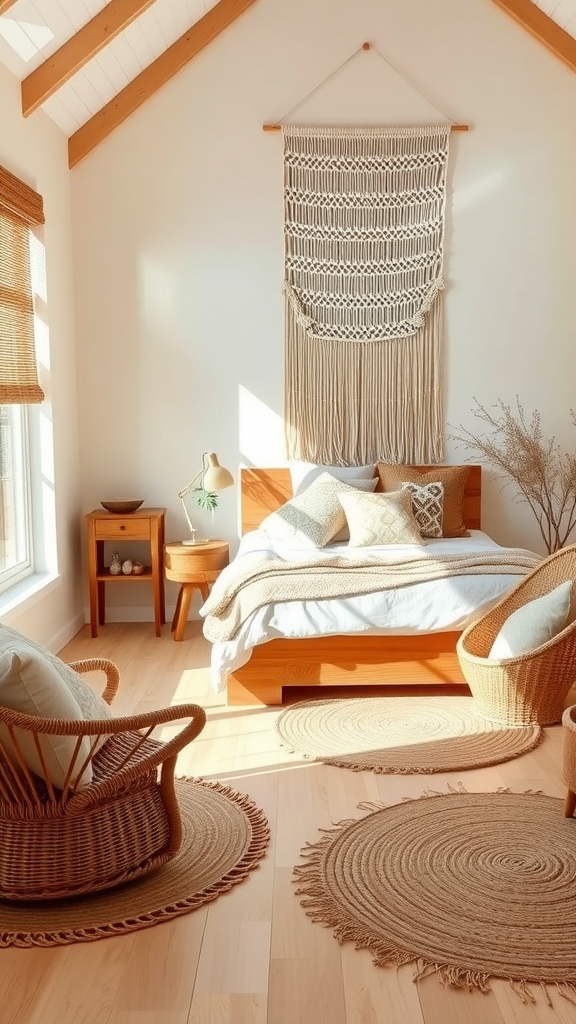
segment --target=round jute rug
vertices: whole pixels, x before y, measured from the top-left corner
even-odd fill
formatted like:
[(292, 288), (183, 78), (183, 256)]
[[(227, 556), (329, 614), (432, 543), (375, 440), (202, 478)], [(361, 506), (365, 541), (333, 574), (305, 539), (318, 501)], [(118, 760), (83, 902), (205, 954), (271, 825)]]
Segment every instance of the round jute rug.
[(333, 765), (358, 771), (370, 770), (376, 773), (431, 773), (481, 767), (512, 759), (534, 748), (542, 737), (540, 726), (507, 726), (491, 722), (476, 713), (472, 696), (447, 696), (369, 697), (301, 701), (285, 709), (276, 720), (276, 729), (283, 744), (304, 756)]
[(23, 947), (63, 945), (78, 942), (87, 942), (149, 927), (186, 913), (217, 897), (245, 878), (264, 855), (269, 843), (270, 835), (266, 817), (249, 797), (219, 783), (186, 778), (176, 780), (176, 790), (183, 820), (183, 840), (178, 854), (166, 865), (145, 878), (100, 894), (36, 904), (10, 903), (0, 900), (0, 947), (17, 946)]
[(528, 1002), (536, 997), (523, 987), (529, 982), (554, 985), (576, 1003), (576, 821), (563, 818), (562, 801), (538, 794), (452, 792), (376, 810), (358, 821), (345, 822), (302, 851), (306, 863), (295, 868), (297, 891), (309, 917), (333, 928), (336, 938), (370, 950), (376, 965), (418, 963), (417, 977), (436, 971), (445, 984), (488, 991), (490, 977), (508, 978)]

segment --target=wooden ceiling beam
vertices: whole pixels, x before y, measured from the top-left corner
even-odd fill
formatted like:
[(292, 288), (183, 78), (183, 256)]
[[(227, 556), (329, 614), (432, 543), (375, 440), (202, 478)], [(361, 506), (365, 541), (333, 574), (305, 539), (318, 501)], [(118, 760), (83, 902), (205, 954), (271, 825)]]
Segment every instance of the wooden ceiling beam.
[(73, 167), (195, 56), (253, 4), (256, 0), (221, 0), (200, 19), (182, 36), (171, 45), (108, 103), (73, 134), (68, 141), (69, 166)]
[(0, 15), (4, 14), (6, 11), (16, 3), (16, 0), (0, 0)]
[(572, 71), (576, 71), (576, 39), (557, 24), (551, 17), (546, 14), (531, 0), (492, 0), (496, 5), (502, 9), (515, 20), (535, 38), (568, 66)]
[(50, 57), (21, 82), (22, 114), (27, 117), (51, 96), (114, 38), (156, 1), (154, 0), (109, 0), (106, 6)]

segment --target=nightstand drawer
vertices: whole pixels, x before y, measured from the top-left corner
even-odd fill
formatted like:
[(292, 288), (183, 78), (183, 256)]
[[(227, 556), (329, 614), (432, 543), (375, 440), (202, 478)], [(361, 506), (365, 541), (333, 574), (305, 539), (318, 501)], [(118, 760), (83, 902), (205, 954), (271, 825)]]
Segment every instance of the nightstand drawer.
[(104, 540), (137, 539), (146, 539), (150, 537), (150, 519), (132, 519), (128, 517), (125, 519), (110, 519), (100, 518), (96, 520), (94, 525), (96, 538)]

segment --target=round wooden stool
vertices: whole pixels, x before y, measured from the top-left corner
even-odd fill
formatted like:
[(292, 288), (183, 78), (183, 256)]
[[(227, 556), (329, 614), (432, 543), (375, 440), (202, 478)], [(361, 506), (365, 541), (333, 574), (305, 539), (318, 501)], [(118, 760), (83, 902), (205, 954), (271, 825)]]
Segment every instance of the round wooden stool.
[(221, 571), (229, 562), (229, 544), (219, 539), (213, 539), (204, 544), (186, 545), (181, 542), (171, 542), (165, 545), (165, 574), (167, 579), (181, 583), (171, 627), (176, 641), (182, 641), (188, 616), (192, 594), (195, 588), (199, 589), (204, 601), (209, 595), (209, 583), (215, 581)]

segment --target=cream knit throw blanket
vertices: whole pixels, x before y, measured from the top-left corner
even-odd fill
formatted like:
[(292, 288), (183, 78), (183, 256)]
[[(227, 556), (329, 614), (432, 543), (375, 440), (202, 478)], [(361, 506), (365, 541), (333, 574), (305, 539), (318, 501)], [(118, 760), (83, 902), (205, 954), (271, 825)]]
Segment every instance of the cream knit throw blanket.
[(505, 548), (495, 551), (448, 555), (439, 558), (416, 556), (382, 564), (366, 557), (350, 560), (341, 556), (290, 562), (278, 558), (256, 559), (228, 566), (216, 581), (202, 611), (205, 616), (203, 633), (210, 642), (223, 642), (235, 639), (242, 625), (255, 610), (269, 603), (338, 598), (401, 587), (405, 585), (443, 578), (447, 576), (476, 574), (523, 575), (532, 570), (541, 560), (541, 556), (525, 549)]

